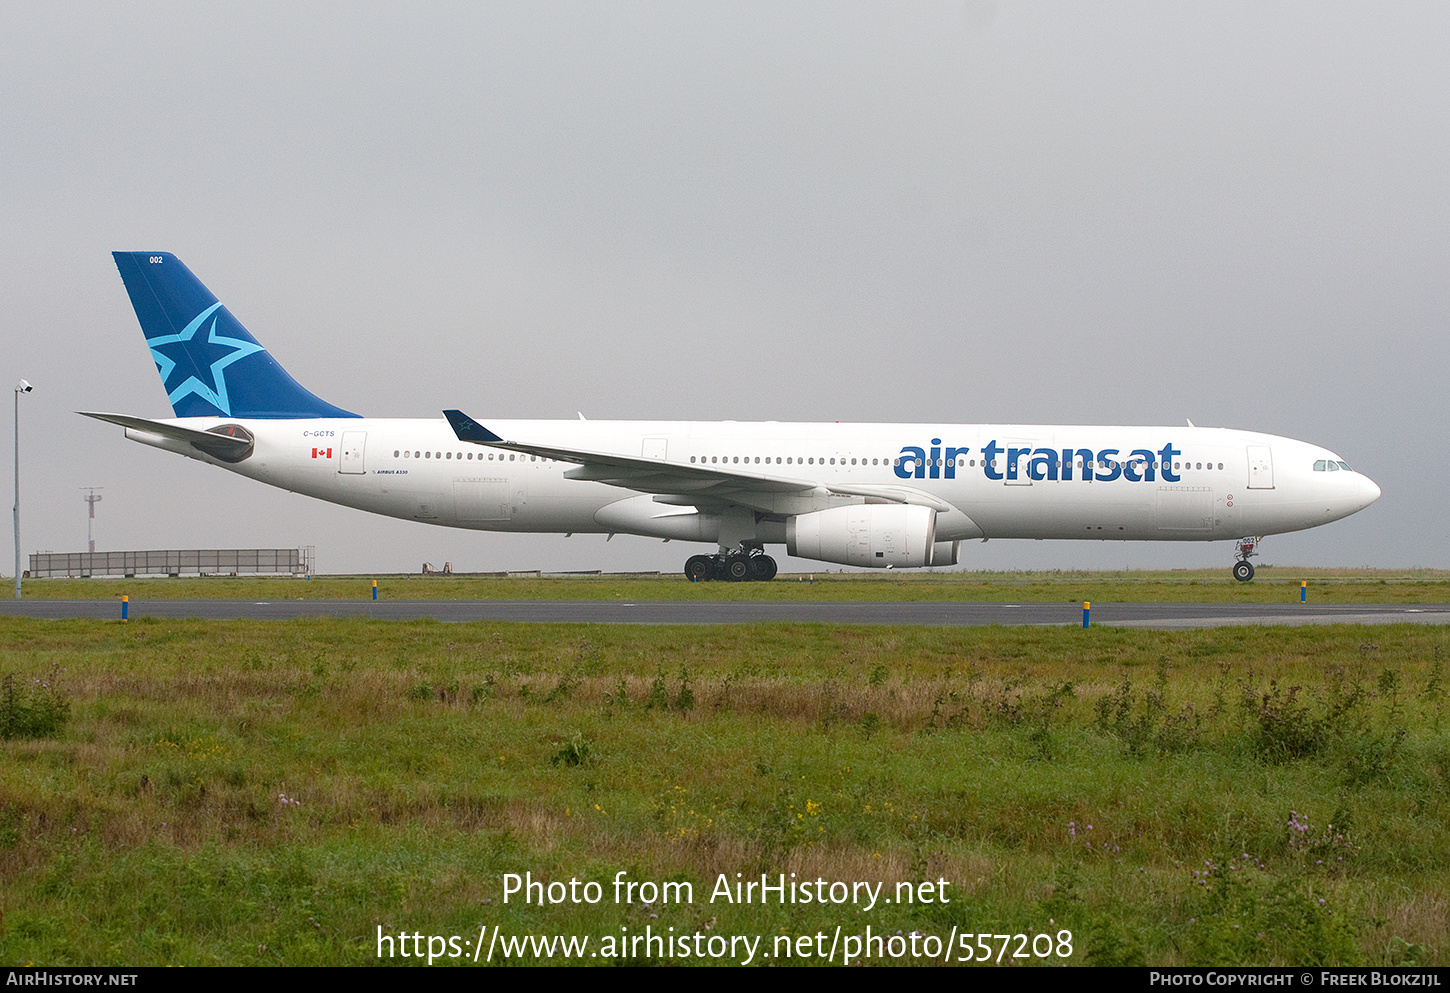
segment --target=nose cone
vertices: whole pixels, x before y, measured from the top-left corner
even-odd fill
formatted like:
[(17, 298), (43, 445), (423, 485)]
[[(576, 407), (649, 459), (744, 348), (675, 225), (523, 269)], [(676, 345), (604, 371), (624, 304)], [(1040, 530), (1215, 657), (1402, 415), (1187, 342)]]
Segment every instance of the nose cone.
[(1377, 500), (1381, 494), (1381, 488), (1366, 476), (1359, 475), (1359, 509), (1363, 509)]

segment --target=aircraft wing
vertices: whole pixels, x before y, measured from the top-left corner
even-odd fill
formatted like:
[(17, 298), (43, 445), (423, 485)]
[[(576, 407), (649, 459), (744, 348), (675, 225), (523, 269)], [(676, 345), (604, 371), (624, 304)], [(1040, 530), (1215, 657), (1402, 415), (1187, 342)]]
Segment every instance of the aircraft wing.
[(506, 440), (458, 410), (443, 411), (459, 440), (575, 464), (579, 467), (565, 472), (565, 478), (596, 481), (640, 492), (679, 497), (695, 504), (736, 503), (770, 513), (787, 512), (793, 498), (806, 499), (831, 496), (858, 496), (881, 502), (924, 505), (945, 513), (953, 509), (950, 504), (926, 492), (907, 486), (883, 485), (840, 485), (836, 483), (760, 472), (751, 469), (687, 463)]

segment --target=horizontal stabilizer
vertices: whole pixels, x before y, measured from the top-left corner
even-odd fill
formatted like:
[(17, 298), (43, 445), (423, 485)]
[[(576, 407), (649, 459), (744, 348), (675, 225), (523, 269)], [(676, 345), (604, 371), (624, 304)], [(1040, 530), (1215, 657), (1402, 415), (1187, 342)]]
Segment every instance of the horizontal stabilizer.
[(83, 415), (119, 425), (126, 429), (129, 438), (133, 433), (186, 443), (198, 451), (228, 463), (242, 462), (252, 454), (254, 447), (254, 436), (241, 425), (224, 424), (208, 430), (203, 430), (127, 415), (98, 412), (77, 412)]

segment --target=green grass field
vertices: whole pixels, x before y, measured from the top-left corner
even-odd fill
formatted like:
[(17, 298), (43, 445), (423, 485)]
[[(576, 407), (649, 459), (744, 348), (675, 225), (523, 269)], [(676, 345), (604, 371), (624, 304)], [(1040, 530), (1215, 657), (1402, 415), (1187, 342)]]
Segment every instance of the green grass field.
[(820, 573), (782, 576), (770, 583), (690, 583), (681, 576), (620, 577), (616, 576), (520, 578), (430, 576), (318, 577), (307, 579), (263, 577), (42, 579), (25, 581), (24, 596), (42, 599), (86, 599), (130, 596), (134, 599), (368, 599), (375, 578), (383, 598), (405, 600), (587, 600), (742, 601), (889, 601), (1234, 602), (1253, 603), (1298, 601), (1303, 580), (1316, 601), (1343, 603), (1450, 603), (1450, 571), (1313, 569), (1260, 566), (1253, 582), (1240, 585), (1229, 576), (1228, 569), (1154, 572), (1064, 572)]
[[(0, 734), (0, 959), (12, 964), (374, 964), (382, 932), (402, 965), (397, 935), (459, 936), (466, 959), (439, 945), (438, 965), (468, 961), (479, 934), (587, 936), (603, 961), (700, 962), (624, 942), (645, 933), (759, 940), (752, 962), (776, 965), (801, 936), (892, 936), (870, 963), (985, 956), (977, 934), (1024, 936), (985, 944), (1014, 964), (1447, 964), (1450, 948), (1450, 737), (1444, 717), (1446, 629), (1417, 625), (1144, 631), (1025, 628), (641, 627), (371, 622), (44, 621), (0, 619)], [(906, 882), (918, 902), (858, 906), (709, 901), (718, 881), (739, 875), (879, 884), (888, 899)], [(548, 883), (601, 883), (598, 903), (503, 901), (510, 872)], [(615, 899), (614, 879), (693, 885), (693, 901), (667, 900)], [(510, 961), (544, 961), (530, 948)]]

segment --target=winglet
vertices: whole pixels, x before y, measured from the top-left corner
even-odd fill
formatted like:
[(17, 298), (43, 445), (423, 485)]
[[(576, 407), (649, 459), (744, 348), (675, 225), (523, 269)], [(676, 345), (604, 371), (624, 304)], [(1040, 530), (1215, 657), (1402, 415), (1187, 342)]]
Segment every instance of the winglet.
[(483, 444), (501, 442), (503, 439), (490, 431), (459, 410), (452, 409), (443, 411), (457, 437), (461, 441)]

